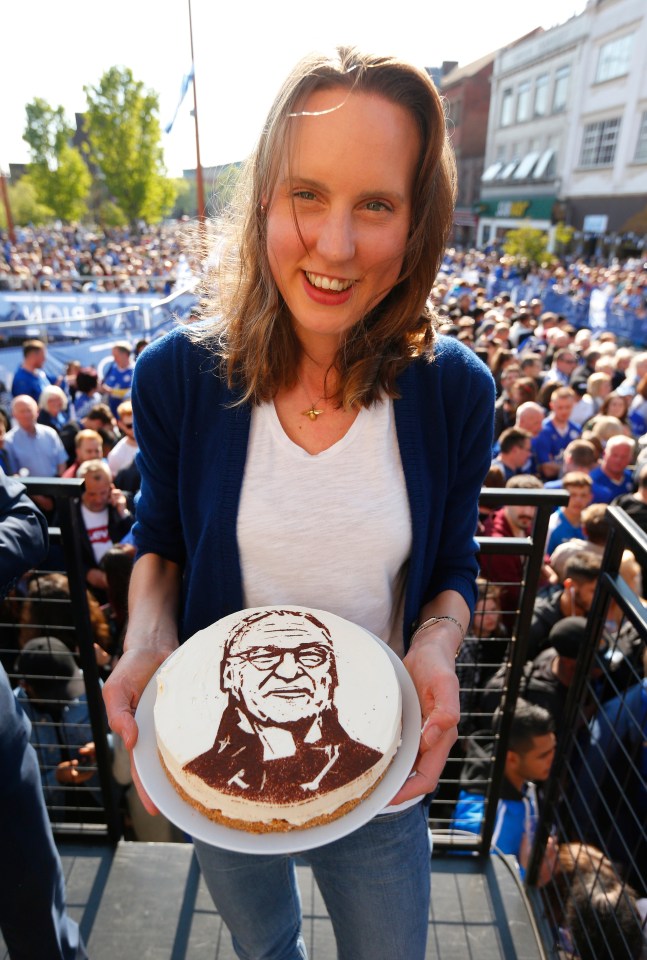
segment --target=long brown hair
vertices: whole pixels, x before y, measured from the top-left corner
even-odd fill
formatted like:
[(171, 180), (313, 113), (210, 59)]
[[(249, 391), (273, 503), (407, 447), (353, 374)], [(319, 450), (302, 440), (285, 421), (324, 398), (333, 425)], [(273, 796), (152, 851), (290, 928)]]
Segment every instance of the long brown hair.
[(339, 385), (337, 399), (342, 406), (371, 405), (383, 393), (396, 397), (395, 379), (413, 357), (431, 351), (434, 339), (434, 317), (426, 302), (440, 266), (453, 215), (456, 176), (453, 155), (447, 139), (442, 102), (429, 76), (422, 70), (394, 58), (363, 54), (352, 48), (340, 47), (334, 57), (312, 54), (300, 62), (285, 81), (271, 109), (256, 149), (239, 177), (236, 196), (224, 227), (226, 240), (218, 266), (207, 272), (203, 294), (202, 317), (218, 318), (187, 328), (191, 337), (213, 347), (229, 383), (240, 391), (240, 402), (258, 403), (270, 400), (282, 386), (294, 386), (301, 348), (285, 305), (272, 276), (267, 252), (264, 201), (272, 196), (282, 157), (290, 142), (291, 122), (312, 92), (337, 87), (350, 91), (377, 94), (409, 111), (420, 133), (421, 146), (412, 193), (412, 219), (400, 277), (391, 291), (346, 333), (335, 362)]

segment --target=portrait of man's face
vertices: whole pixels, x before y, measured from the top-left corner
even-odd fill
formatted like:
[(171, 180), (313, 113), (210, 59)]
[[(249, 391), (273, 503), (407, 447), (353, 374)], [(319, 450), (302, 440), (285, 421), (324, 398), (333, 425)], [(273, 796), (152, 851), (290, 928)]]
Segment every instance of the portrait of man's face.
[(240, 703), (250, 717), (261, 722), (283, 726), (306, 720), (313, 720), (331, 706), (336, 677), (333, 648), (330, 639), (316, 625), (301, 617), (269, 616), (255, 624), (254, 630), (235, 638), (227, 652), (222, 674), (223, 689), (230, 692)]

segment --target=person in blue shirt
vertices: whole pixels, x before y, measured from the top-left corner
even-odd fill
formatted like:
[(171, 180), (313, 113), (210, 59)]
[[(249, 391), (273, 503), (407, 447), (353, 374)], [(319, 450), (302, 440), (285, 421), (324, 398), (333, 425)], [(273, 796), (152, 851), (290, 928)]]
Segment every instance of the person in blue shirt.
[(31, 396), (37, 403), (43, 389), (51, 384), (56, 384), (56, 378), (46, 374), (43, 368), (46, 360), (46, 351), (44, 343), (39, 340), (28, 340), (23, 343), (23, 362), (17, 369), (14, 375), (11, 388), (12, 396), (26, 395)]
[(120, 404), (131, 396), (131, 389), (134, 370), (134, 364), (131, 359), (131, 347), (128, 342), (124, 341), (113, 345), (112, 351), (113, 360), (104, 368), (101, 382), (100, 389), (108, 398), (108, 403), (113, 416), (117, 417), (117, 411)]
[(38, 422), (38, 405), (29, 395), (22, 395), (15, 398), (12, 404), (12, 414), (16, 424), (6, 435), (4, 447), (11, 472), (15, 474), (22, 470), (26, 471), (26, 475), (37, 477), (46, 477), (61, 476), (67, 463), (67, 454), (59, 437), (55, 430)]
[[(556, 743), (553, 718), (546, 708), (518, 699), (510, 730), (501, 796), (498, 802), (492, 847), (503, 853), (513, 855), (516, 859), (522, 876), (524, 876), (535, 833), (538, 811), (535, 783), (548, 779), (555, 753)], [(461, 789), (451, 825), (452, 829), (479, 834), (485, 813), (486, 789), (491, 775), (494, 735), (489, 742), (486, 730), (468, 740), (468, 753), (461, 776)], [(550, 843), (539, 883), (548, 879), (554, 852)]]
[(531, 456), (531, 446), (532, 434), (528, 431), (512, 426), (502, 432), (499, 438), (499, 454), (493, 459), (492, 466), (500, 467), (505, 477), (506, 481), (514, 476), (527, 472), (527, 466)]
[(563, 476), (562, 487), (569, 492), (569, 502), (565, 507), (558, 507), (549, 520), (546, 553), (550, 556), (559, 545), (567, 540), (584, 538), (581, 522), (582, 511), (592, 503), (592, 482), (590, 476), (584, 472), (572, 471)]
[(617, 497), (634, 491), (635, 487), (632, 470), (628, 466), (634, 461), (635, 443), (632, 438), (620, 434), (611, 437), (607, 442), (601, 462), (590, 474), (593, 486), (593, 503), (609, 503)]
[(533, 440), (533, 450), (538, 466), (540, 478), (549, 480), (557, 478), (561, 472), (563, 460), (564, 451), (568, 444), (580, 436), (580, 428), (569, 419), (576, 400), (576, 393), (569, 387), (559, 387), (553, 391), (549, 402), (550, 414), (543, 422), (541, 431)]

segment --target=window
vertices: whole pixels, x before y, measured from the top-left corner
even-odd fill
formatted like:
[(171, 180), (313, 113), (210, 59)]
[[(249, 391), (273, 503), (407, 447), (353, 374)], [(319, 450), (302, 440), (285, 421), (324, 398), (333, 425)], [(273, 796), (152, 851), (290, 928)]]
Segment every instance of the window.
[(511, 124), (513, 116), (513, 92), (512, 88), (508, 88), (503, 91), (501, 103), (500, 124), (502, 126), (507, 126)]
[(490, 165), (489, 165), (481, 177), (482, 181), (489, 181), (495, 179), (497, 175), (503, 167), (503, 163), (500, 161), (498, 161)]
[(545, 116), (548, 110), (548, 98), (549, 80), (548, 73), (538, 76), (535, 82), (534, 111), (534, 116)]
[(633, 35), (628, 34), (623, 37), (610, 41), (602, 46), (600, 50), (595, 80), (600, 83), (616, 77), (626, 75), (629, 71), (633, 42)]
[(587, 125), (584, 130), (580, 160), (581, 166), (592, 167), (610, 165), (613, 161), (621, 122), (620, 117), (608, 120), (602, 121)]
[(647, 111), (642, 113), (641, 122), (634, 159), (636, 162), (647, 163)]
[(462, 109), (462, 100), (456, 100), (451, 102), (451, 110), (450, 115), (455, 127), (459, 126), (461, 121)]
[(519, 161), (517, 157), (514, 157), (503, 169), (498, 175), (498, 179), (508, 179), (512, 174), (516, 168)]
[(570, 66), (566, 65), (557, 70), (555, 76), (555, 83), (553, 97), (553, 113), (561, 112), (565, 110), (567, 102), (568, 84), (570, 73)]
[(524, 179), (528, 178), (536, 162), (539, 158), (539, 152), (535, 151), (531, 151), (526, 154), (513, 174), (513, 179)]
[(519, 83), (517, 95), (517, 103), (516, 118), (517, 122), (523, 122), (530, 119), (530, 112), (531, 100), (530, 91), (531, 85), (529, 80)]
[(541, 154), (532, 174), (534, 179), (548, 178), (552, 176), (555, 168), (555, 160), (556, 152), (554, 148), (550, 147)]

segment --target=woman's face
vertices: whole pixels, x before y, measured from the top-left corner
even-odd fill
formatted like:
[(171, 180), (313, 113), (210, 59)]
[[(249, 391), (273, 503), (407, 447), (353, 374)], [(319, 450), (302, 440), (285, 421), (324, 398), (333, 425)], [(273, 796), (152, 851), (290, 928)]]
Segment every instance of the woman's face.
[(48, 413), (52, 416), (56, 417), (62, 410), (63, 406), (62, 400), (57, 396), (53, 396), (46, 400), (46, 405)]
[(342, 335), (390, 292), (400, 275), (410, 226), (414, 175), (421, 142), (414, 120), (406, 110), (377, 95), (335, 88), (315, 92), (301, 105), (304, 111), (318, 116), (302, 116), (289, 122), (295, 124), (290, 158), (283, 158), (274, 192), (267, 205), (267, 248), (272, 275), (289, 309), (296, 332), (304, 346), (327, 345), (334, 351)]
[(478, 636), (487, 636), (493, 634), (498, 625), (500, 616), (500, 603), (489, 597), (478, 602), (475, 609), (473, 620), (473, 632)]
[(616, 396), (609, 399), (607, 407), (607, 415), (616, 417), (619, 419), (623, 418), (626, 412), (625, 402), (620, 396)]

